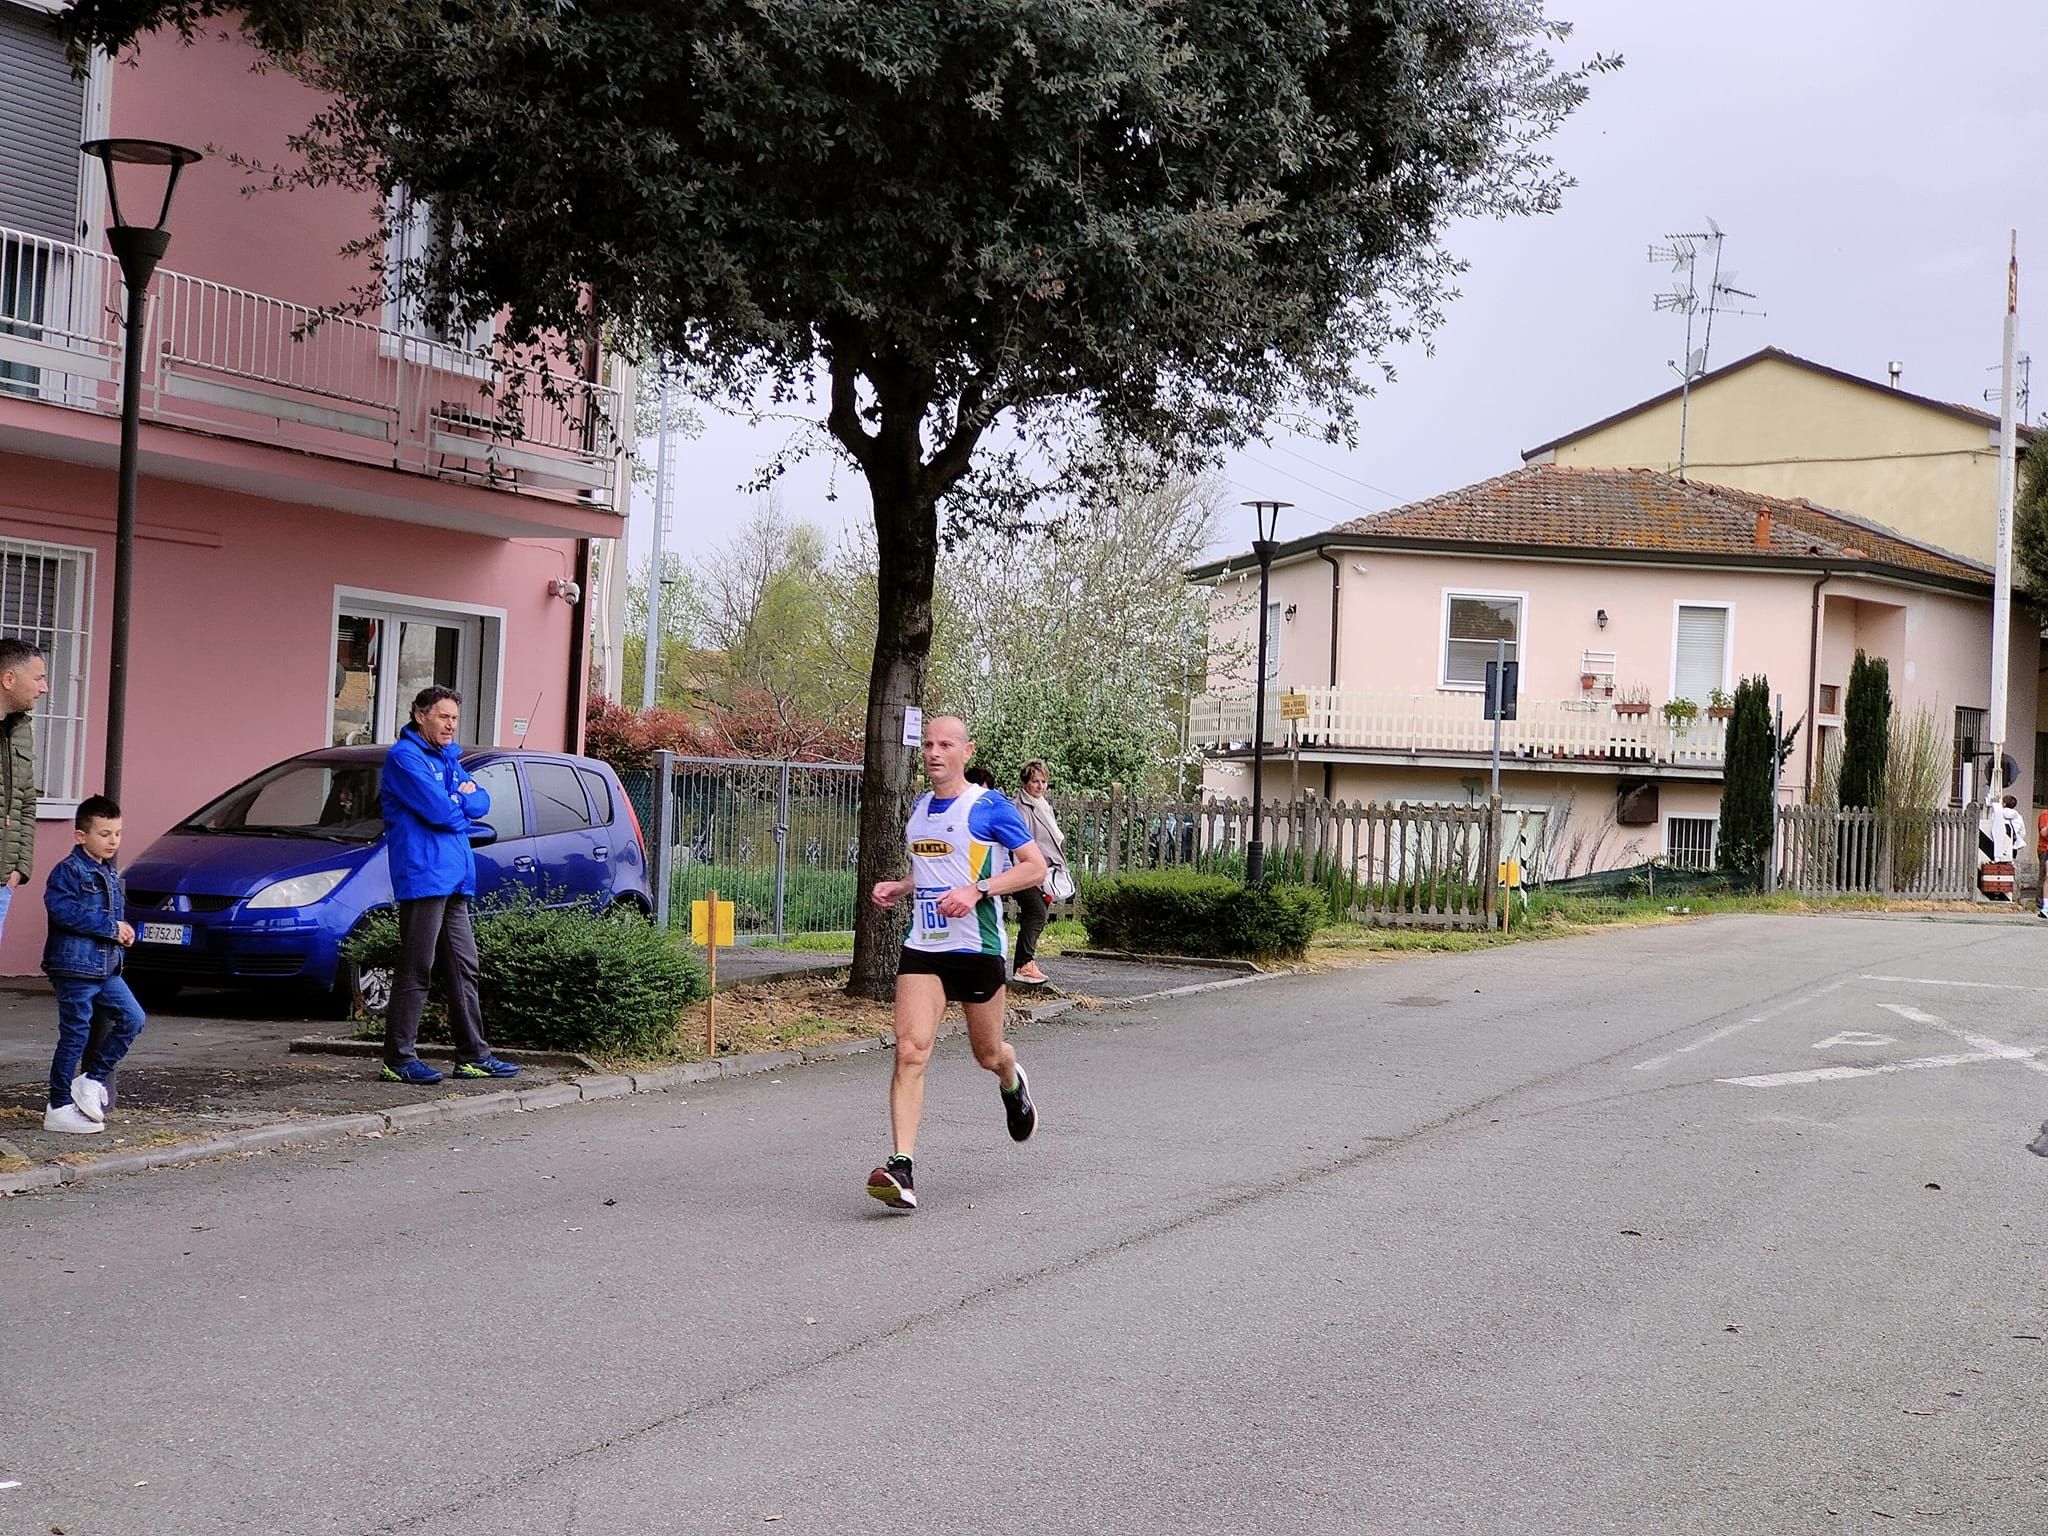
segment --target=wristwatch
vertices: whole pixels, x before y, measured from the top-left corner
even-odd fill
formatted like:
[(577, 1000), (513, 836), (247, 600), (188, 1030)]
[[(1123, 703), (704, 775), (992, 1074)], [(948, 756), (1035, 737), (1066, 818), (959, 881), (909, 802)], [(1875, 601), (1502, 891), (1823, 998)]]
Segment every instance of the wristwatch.
[(983, 896), (990, 894), (990, 879), (985, 877), (974, 881), (974, 889)]

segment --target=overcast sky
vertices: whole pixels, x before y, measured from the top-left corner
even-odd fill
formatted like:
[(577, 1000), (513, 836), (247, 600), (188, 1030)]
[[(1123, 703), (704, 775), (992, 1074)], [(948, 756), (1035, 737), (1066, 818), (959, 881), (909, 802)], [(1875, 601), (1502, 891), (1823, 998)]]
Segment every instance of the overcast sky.
[[(1591, 97), (1553, 143), (1554, 158), (1577, 180), (1558, 215), (1508, 224), (1457, 225), (1448, 244), (1471, 264), (1430, 355), (1397, 355), (1397, 380), (1360, 405), (1360, 446), (1349, 452), (1283, 435), (1232, 460), (1227, 471), (1237, 496), (1290, 500), (1283, 538), (1454, 488), (1518, 466), (1522, 450), (1675, 385), (1684, 319), (1652, 310), (1671, 273), (1647, 262), (1648, 246), (1711, 217), (1728, 233), (1723, 261), (1768, 314), (1717, 320), (1710, 367), (1769, 344), (1878, 381), (1897, 359), (1906, 390), (1995, 410), (2008, 233), (2019, 231), (2022, 352), (2048, 329), (2048, 105), (2040, 79), (2048, 21), (2044, 0), (1853, 0), (1549, 0), (1548, 13), (1576, 25), (1561, 58), (1622, 53), (1626, 68), (1594, 79)], [(671, 543), (692, 559), (717, 546), (753, 503), (741, 484), (792, 431), (713, 416), (700, 440), (679, 441)], [(832, 468), (822, 453), (782, 482), (784, 507), (834, 531), (870, 513), (860, 476)], [(1214, 553), (1246, 546), (1249, 513), (1223, 528)], [(2029, 418), (2048, 408), (2048, 348), (2042, 349)], [(650, 521), (643, 503), (633, 522), (635, 559), (646, 553)]]

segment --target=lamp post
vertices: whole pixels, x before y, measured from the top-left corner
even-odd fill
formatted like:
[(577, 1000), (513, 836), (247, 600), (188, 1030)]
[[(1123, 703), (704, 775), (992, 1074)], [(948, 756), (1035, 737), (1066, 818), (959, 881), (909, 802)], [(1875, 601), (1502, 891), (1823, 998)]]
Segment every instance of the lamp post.
[(1253, 802), (1252, 835), (1246, 847), (1246, 883), (1257, 884), (1263, 879), (1264, 842), (1263, 837), (1263, 763), (1268, 644), (1268, 594), (1279, 512), (1293, 504), (1280, 501), (1257, 500), (1241, 503), (1255, 510), (1259, 533), (1252, 546), (1260, 567), (1260, 583), (1253, 754)]
[[(170, 240), (165, 227), (172, 195), (182, 168), (203, 158), (198, 151), (170, 143), (137, 139), (100, 139), (81, 144), (82, 152), (99, 160), (105, 174), (111, 225), (107, 231), (109, 247), (121, 265), (126, 291), (123, 354), (122, 417), (119, 454), (117, 518), (112, 616), (109, 633), (108, 697), (103, 793), (119, 800), (125, 747), (125, 708), (135, 536), (135, 506), (138, 472), (140, 374), (148, 287)], [(124, 220), (118, 197), (116, 165), (152, 167), (165, 170), (161, 207), (152, 227)]]

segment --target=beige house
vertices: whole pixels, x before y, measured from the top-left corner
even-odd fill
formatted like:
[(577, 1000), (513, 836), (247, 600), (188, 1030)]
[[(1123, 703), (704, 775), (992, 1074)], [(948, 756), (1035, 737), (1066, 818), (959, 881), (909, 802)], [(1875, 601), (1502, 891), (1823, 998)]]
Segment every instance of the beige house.
[[(1644, 470), (1575, 468), (1542, 464), (1282, 544), (1271, 572), (1266, 656), (1256, 652), (1258, 565), (1244, 553), (1191, 573), (1212, 586), (1212, 690), (1194, 703), (1192, 736), (1210, 752), (1204, 790), (1233, 799), (1249, 794), (1255, 671), (1265, 677), (1267, 796), (1466, 804), (1486, 794), (1493, 736), (1481, 704), (1485, 667), (1501, 645), (1520, 673), (1518, 719), (1503, 725), (1503, 798), (1511, 811), (1545, 811), (1556, 848), (1573, 848), (1573, 873), (1663, 856), (1678, 864), (1707, 865), (1716, 847), (1725, 729), (1711, 705), (1745, 676), (1767, 675), (1798, 735), (1783, 781), (1795, 801), (1840, 723), (1850, 663), (1858, 649), (1886, 659), (1899, 705), (1933, 710), (1944, 732), (1979, 743), (1987, 737), (1991, 571), (1975, 563), (1838, 511)], [(2011, 676), (2037, 675), (2038, 625), (2018, 623), (2012, 638)], [(2037, 720), (2032, 690), (2014, 691), (2005, 739), (2032, 743)], [(1283, 720), (1280, 696), (1305, 695), (1305, 719)], [(2031, 753), (2018, 752), (2022, 801), (2032, 798)]]
[(1765, 348), (1695, 380), (1687, 401), (1674, 389), (1524, 452), (1525, 463), (1678, 470), (1681, 407), (1686, 415), (1685, 477), (1844, 510), (1988, 566), (1995, 557), (1999, 419), (1978, 408), (1936, 400), (1815, 363), (1775, 348)]

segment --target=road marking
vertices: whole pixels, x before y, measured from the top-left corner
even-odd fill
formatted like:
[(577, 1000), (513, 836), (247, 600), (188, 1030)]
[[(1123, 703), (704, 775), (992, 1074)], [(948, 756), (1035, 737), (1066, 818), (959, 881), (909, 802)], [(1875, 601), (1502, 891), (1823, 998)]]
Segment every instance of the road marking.
[(1924, 1058), (1869, 1067), (1842, 1066), (1720, 1079), (1724, 1083), (1740, 1086), (1773, 1087), (1802, 1084), (2006, 1059), (2003, 1055), (1985, 1052), (1968, 1053)]
[(1868, 1046), (1880, 1046), (1896, 1043), (1896, 1037), (1857, 1031), (1844, 1031), (1814, 1043), (1813, 1050), (1824, 1050), (1843, 1045)]
[(2012, 990), (2034, 992), (2048, 992), (2048, 988), (1998, 982), (1874, 974), (1864, 974), (1857, 979), (1900, 984), (1990, 990)]
[(1640, 1071), (1657, 1069), (1684, 1055), (1731, 1036), (1751, 1026), (1766, 1022), (1792, 1009), (1812, 1002), (1848, 984), (1850, 978), (1843, 977), (1813, 992), (1793, 998), (1743, 1021), (1725, 1026), (1683, 1046), (1636, 1064), (1633, 1070)]
[(1884, 1002), (1878, 1006), (1910, 1022), (1930, 1027), (1951, 1035), (1972, 1048), (1966, 1053), (1921, 1058), (1867, 1067), (1833, 1067), (1725, 1078), (1718, 1081), (1737, 1086), (1770, 1087), (1797, 1085), (1991, 1061), (2015, 1062), (2037, 1072), (2048, 1073), (2048, 1064), (2038, 1060), (2039, 1048), (2008, 1045), (1959, 1026), (1910, 1005)]

